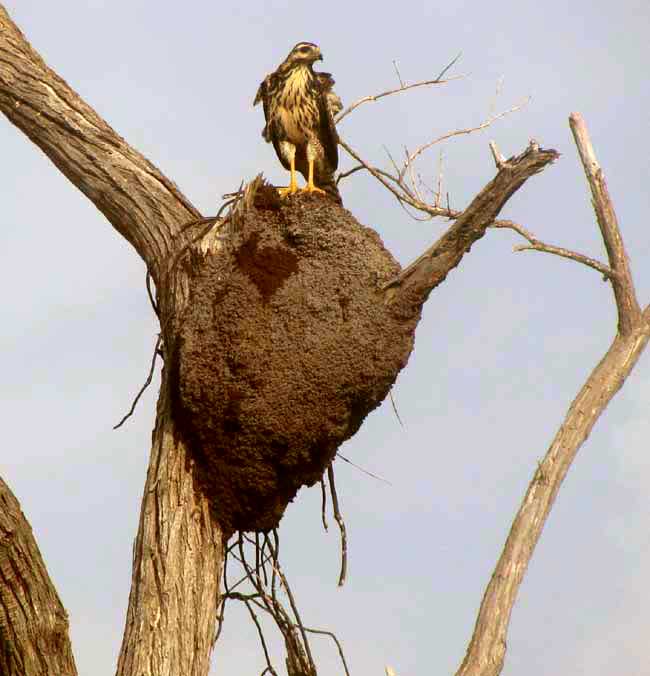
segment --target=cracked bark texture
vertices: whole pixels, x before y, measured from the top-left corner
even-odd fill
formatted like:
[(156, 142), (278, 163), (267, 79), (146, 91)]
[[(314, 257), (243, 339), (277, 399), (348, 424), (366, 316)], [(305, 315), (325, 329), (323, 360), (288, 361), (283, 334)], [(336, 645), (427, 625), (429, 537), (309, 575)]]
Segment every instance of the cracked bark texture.
[(68, 633), (68, 618), (49, 576), (29, 524), (21, 510), (17, 500), (4, 481), (0, 478), (0, 675), (9, 676), (40, 675), (76, 676), (77, 672), (72, 653)]

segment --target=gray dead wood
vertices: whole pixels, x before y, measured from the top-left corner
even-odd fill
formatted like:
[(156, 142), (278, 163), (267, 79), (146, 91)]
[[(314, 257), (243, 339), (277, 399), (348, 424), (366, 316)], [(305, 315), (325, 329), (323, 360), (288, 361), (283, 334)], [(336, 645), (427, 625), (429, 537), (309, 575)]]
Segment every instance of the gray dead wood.
[[(471, 640), (457, 676), (497, 676), (502, 671), (506, 650), (506, 637), (512, 609), (523, 577), (562, 483), (579, 450), (587, 439), (596, 422), (632, 370), (650, 338), (650, 305), (642, 312), (637, 302), (626, 253), (613, 205), (609, 197), (603, 173), (598, 164), (582, 117), (575, 112), (570, 118), (570, 123), (591, 191), (597, 220), (608, 255), (612, 286), (618, 314), (618, 330), (610, 347), (589, 377), (572, 403), (560, 428), (534, 474), (520, 508), (514, 520), (502, 553), (485, 592)], [(591, 265), (577, 256), (576, 262)]]

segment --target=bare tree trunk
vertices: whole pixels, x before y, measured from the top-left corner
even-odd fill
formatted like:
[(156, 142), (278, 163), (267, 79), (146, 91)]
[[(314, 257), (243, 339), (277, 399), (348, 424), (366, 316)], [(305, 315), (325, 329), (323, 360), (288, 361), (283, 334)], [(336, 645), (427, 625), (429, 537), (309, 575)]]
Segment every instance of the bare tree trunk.
[(51, 676), (76, 676), (77, 672), (72, 653), (68, 633), (68, 618), (49, 576), (29, 524), (25, 518), (16, 499), (6, 484), (0, 478), (0, 675), (5, 676)]
[[(220, 577), (224, 552), (220, 528), (209, 516), (206, 500), (194, 484), (187, 450), (174, 428), (169, 409), (168, 377), (165, 373), (160, 394), (150, 460), (134, 553), (132, 588), (118, 672), (122, 676), (140, 674), (203, 676), (208, 673), (210, 649), (213, 643)], [(166, 177), (115, 133), (62, 79), (47, 67), (0, 5), (0, 110), (40, 148), (73, 183), (88, 196), (114, 226), (138, 251), (158, 285), (171, 252), (185, 239), (180, 227), (200, 214)], [(50, 605), (41, 607), (44, 617), (58, 618), (56, 629), (59, 640), (51, 643), (46, 662), (26, 662), (20, 676), (76, 673), (71, 657), (64, 611), (38, 556), (33, 578), (22, 578), (35, 585), (24, 589)], [(172, 322), (165, 319), (180, 315), (187, 300), (187, 285), (180, 269), (160, 300), (162, 325), (170, 330)], [(15, 634), (10, 645), (3, 630), (0, 646), (0, 668), (13, 654), (28, 654), (30, 639), (27, 633)], [(10, 580), (0, 580), (0, 589), (5, 599)]]
[(196, 676), (208, 674), (209, 658), (215, 632), (216, 606), (219, 596), (218, 588), (223, 562), (223, 547), (220, 530), (213, 523), (206, 500), (196, 489), (191, 469), (192, 461), (183, 445), (175, 440), (175, 430), (170, 416), (167, 377), (165, 373), (153, 435), (151, 456), (134, 552), (133, 578), (122, 648), (120, 653), (117, 672), (118, 676), (137, 674), (185, 674)]

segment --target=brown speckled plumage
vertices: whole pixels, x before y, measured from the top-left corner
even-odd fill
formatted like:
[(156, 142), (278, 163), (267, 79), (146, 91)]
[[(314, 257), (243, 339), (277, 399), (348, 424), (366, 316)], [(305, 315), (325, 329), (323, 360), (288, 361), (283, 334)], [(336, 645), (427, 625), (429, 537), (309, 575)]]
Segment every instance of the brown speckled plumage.
[(262, 134), (266, 141), (272, 143), (284, 168), (290, 171), (290, 157), (294, 152), (296, 169), (308, 180), (308, 161), (311, 156), (314, 160), (314, 184), (341, 202), (334, 178), (334, 173), (338, 165), (338, 139), (333, 118), (342, 108), (341, 100), (333, 91), (334, 80), (329, 73), (317, 73), (313, 71), (313, 62), (322, 58), (319, 48), (312, 43), (302, 42), (296, 45), (275, 72), (266, 76), (258, 90), (253, 104), (263, 103), (266, 122)]

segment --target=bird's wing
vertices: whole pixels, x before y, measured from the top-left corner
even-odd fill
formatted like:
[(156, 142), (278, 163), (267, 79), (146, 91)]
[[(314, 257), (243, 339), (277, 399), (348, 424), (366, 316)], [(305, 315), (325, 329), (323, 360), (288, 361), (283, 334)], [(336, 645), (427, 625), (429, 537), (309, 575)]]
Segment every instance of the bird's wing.
[(335, 81), (330, 73), (324, 72), (318, 72), (316, 75), (318, 82), (325, 95), (327, 104), (333, 118), (340, 113), (343, 108), (342, 102), (340, 98), (333, 89)]
[[(264, 102), (266, 97), (269, 76), (266, 76), (264, 80), (260, 84), (257, 91), (254, 99), (253, 106), (257, 106), (260, 102)], [(266, 104), (264, 107), (266, 108)], [(266, 115), (266, 109), (265, 112)]]
[(254, 107), (262, 101), (265, 119), (265, 124), (261, 133), (266, 142), (271, 142), (269, 127), (269, 89), (271, 76), (268, 74), (260, 84), (255, 97), (253, 104)]
[(265, 118), (265, 125), (262, 131), (262, 135), (266, 142), (272, 143), (278, 158), (285, 169), (289, 170), (290, 166), (281, 151), (278, 134), (270, 114), (271, 98), (273, 89), (277, 86), (277, 82), (274, 78), (275, 74), (273, 73), (266, 76), (258, 88), (253, 104), (254, 106), (262, 102)]
[(338, 136), (331, 112), (327, 102), (327, 93), (326, 88), (321, 81), (317, 79), (318, 89), (319, 125), (318, 135), (325, 152), (325, 155), (333, 173), (338, 167)]

